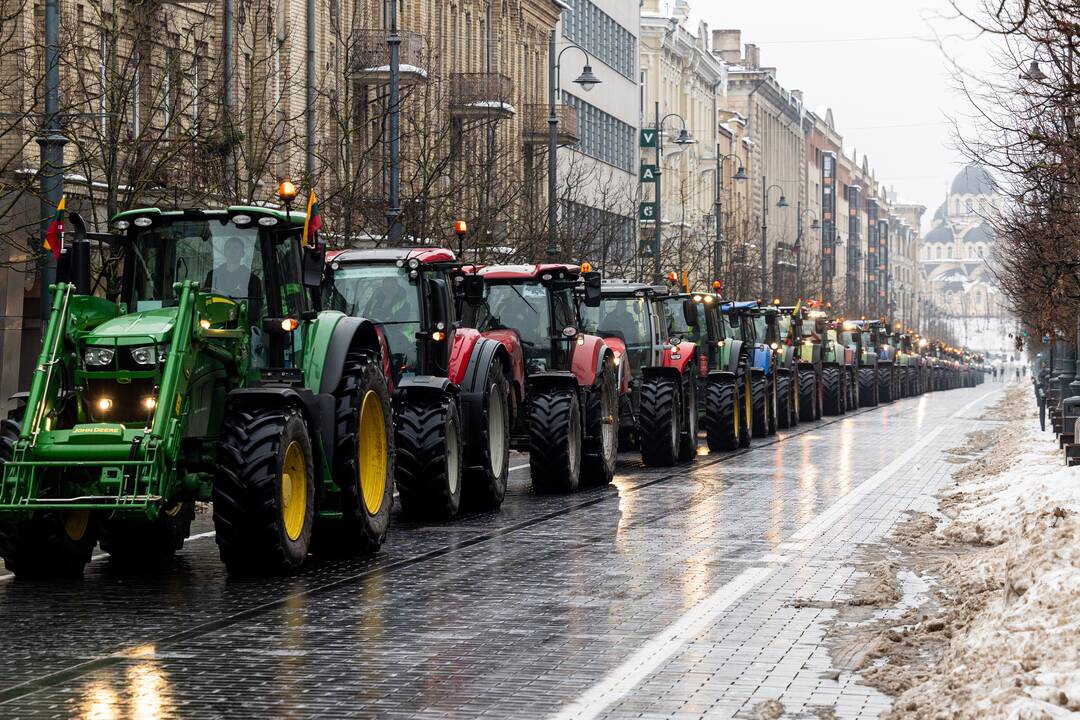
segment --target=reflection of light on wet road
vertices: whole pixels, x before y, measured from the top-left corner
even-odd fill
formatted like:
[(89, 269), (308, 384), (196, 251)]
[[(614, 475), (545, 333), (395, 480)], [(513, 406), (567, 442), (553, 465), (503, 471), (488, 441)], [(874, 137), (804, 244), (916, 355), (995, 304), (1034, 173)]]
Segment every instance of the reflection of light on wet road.
[(94, 681), (85, 688), (81, 716), (87, 720), (113, 720), (119, 717), (119, 695), (106, 681)]
[(616, 538), (617, 542), (625, 542), (628, 540), (627, 533), (629, 524), (634, 517), (635, 499), (638, 493), (627, 492), (628, 488), (632, 486), (632, 484), (627, 477), (617, 477), (614, 482), (615, 487), (619, 490), (619, 518), (616, 533)]
[(798, 509), (796, 515), (797, 523), (804, 524), (814, 515), (817, 502), (818, 489), (817, 491), (818, 470), (812, 455), (814, 443), (809, 437), (800, 438), (799, 467), (799, 490)]
[(686, 542), (697, 549), (680, 568), (678, 580), (680, 585), (683, 608), (689, 609), (705, 598), (711, 590), (716, 573), (716, 556), (714, 539), (726, 533), (723, 520), (723, 502), (724, 496), (721, 477), (702, 480), (703, 484), (697, 491), (688, 508), (686, 518)]
[(169, 685), (166, 674), (156, 661), (145, 661), (129, 668), (127, 672), (127, 681), (131, 694), (131, 716), (137, 720), (154, 720), (164, 717), (172, 717), (175, 713)]
[(772, 470), (770, 485), (770, 489), (772, 497), (770, 501), (765, 539), (774, 546), (781, 542), (784, 522), (784, 502), (785, 480), (784, 476), (785, 464), (785, 446), (783, 442), (779, 442), (772, 445)]
[(839, 445), (836, 458), (837, 462), (837, 470), (836, 475), (837, 487), (833, 488), (833, 495), (844, 495), (850, 490), (851, 486), (852, 465), (855, 435), (855, 422), (852, 418), (833, 425), (839, 432)]

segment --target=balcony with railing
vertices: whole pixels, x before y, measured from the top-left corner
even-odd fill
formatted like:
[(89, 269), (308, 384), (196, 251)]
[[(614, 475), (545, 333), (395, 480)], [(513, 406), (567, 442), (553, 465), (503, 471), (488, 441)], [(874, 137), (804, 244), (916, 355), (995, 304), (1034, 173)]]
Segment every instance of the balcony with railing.
[(511, 78), (497, 73), (455, 73), (450, 75), (450, 107), (452, 117), (460, 119), (485, 120), (495, 120), (509, 118), (516, 114), (516, 110), (512, 104), (513, 86)]
[[(529, 104), (524, 107), (522, 133), (524, 143), (528, 145), (540, 145), (548, 143), (550, 138), (549, 117), (549, 106), (545, 104)], [(558, 120), (556, 141), (558, 145), (570, 145), (579, 142), (580, 138), (578, 134), (576, 108), (563, 104), (557, 104), (555, 108), (555, 116)]]
[[(389, 30), (374, 29), (358, 31), (352, 75), (355, 81), (369, 85), (387, 84), (390, 80), (390, 49), (387, 43)], [(428, 74), (424, 50), (425, 46), (425, 35), (408, 31), (400, 31), (401, 43), (399, 51), (399, 70), (400, 84), (405, 85), (427, 82)]]

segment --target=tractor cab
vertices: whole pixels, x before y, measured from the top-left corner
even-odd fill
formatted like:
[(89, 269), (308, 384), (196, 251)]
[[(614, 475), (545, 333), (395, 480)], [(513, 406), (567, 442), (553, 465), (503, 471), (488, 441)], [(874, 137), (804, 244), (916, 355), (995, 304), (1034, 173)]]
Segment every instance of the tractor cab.
[(452, 350), (458, 325), (456, 295), (464, 277), (454, 253), (447, 249), (405, 248), (347, 250), (327, 254), (330, 279), (323, 288), (323, 301), (326, 307), (350, 315), (370, 318), (376, 323), (387, 347), (391, 363), (391, 381), (396, 387), (405, 376), (427, 375), (441, 377), (448, 375)]
[(644, 367), (658, 366), (665, 341), (672, 336), (663, 334), (668, 330), (686, 329), (689, 325), (684, 317), (680, 319), (677, 311), (668, 312), (664, 304), (671, 294), (668, 287), (620, 280), (604, 280), (602, 286), (602, 298), (598, 307), (581, 307), (582, 320), (585, 331), (604, 337), (620, 356), (627, 359), (632, 377), (639, 378)]

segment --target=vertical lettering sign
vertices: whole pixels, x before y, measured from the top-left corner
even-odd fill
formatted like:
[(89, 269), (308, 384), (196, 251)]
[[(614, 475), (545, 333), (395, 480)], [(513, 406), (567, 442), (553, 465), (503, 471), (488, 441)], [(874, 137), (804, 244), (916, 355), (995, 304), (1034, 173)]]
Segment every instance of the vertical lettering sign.
[(876, 200), (868, 197), (866, 204), (868, 225), (867, 240), (866, 274), (867, 310), (875, 315), (879, 314), (878, 309), (879, 288), (878, 284), (878, 259), (879, 241), (878, 208)]
[(822, 152), (821, 200), (821, 211), (822, 275), (823, 279), (830, 279), (835, 276), (836, 268), (835, 248), (836, 226), (835, 216), (836, 208), (835, 183), (836, 155), (831, 152)]
[(858, 307), (860, 294), (858, 265), (860, 254), (860, 232), (859, 211), (861, 195), (861, 189), (857, 186), (848, 186), (848, 208), (847, 273), (847, 288), (848, 302), (851, 307)]
[[(887, 301), (889, 294), (890, 275), (889, 274), (889, 249), (888, 245), (889, 237), (889, 223), (887, 219), (882, 219), (878, 222), (880, 245), (879, 269), (881, 280), (881, 285), (880, 296)], [(886, 306), (885, 310), (887, 312), (891, 309)]]

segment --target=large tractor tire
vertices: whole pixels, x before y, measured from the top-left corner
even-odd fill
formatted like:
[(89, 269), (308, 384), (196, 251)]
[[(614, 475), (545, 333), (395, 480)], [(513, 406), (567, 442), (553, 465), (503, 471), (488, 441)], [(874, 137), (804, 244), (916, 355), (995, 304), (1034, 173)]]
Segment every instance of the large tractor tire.
[(878, 378), (878, 399), (881, 404), (886, 404), (893, 401), (893, 377), (894, 369), (891, 365), (884, 368), (879, 367)]
[(753, 420), (752, 391), (751, 386), (747, 381), (747, 377), (744, 370), (742, 375), (737, 378), (736, 382), (740, 399), (738, 410), (742, 423), (742, 431), (739, 437), (739, 448), (750, 448), (753, 435)]
[(765, 377), (751, 379), (752, 434), (754, 438), (763, 438), (769, 436), (772, 423), (769, 417), (769, 386)]
[(818, 392), (815, 372), (811, 369), (804, 369), (799, 371), (799, 420), (805, 422), (813, 421), (819, 417), (820, 411), (818, 407)]
[(402, 511), (406, 517), (439, 521), (452, 520), (459, 512), (462, 489), (462, 453), (463, 447), (460, 416), (455, 398), (448, 396), (426, 397), (398, 408), (395, 417), (396, 474), (395, 479)]
[[(93, 517), (88, 511), (68, 510), (46, 510), (37, 512), (27, 520), (0, 523), (0, 554), (4, 559), (6, 568), (20, 579), (72, 578), (81, 576), (96, 543), (96, 525)], [(23, 415), (22, 408), (10, 413), (7, 419), (0, 422), (0, 470), (13, 454), (14, 447), (17, 442)]]
[(679, 462), (687, 462), (694, 459), (697, 453), (699, 426), (699, 418), (697, 404), (697, 382), (690, 367), (683, 375), (683, 414), (682, 429), (679, 439), (678, 458)]
[(789, 429), (792, 425), (792, 415), (794, 411), (792, 397), (792, 376), (784, 374), (778, 374), (776, 378), (777, 426), (780, 429)]
[(844, 415), (845, 409), (844, 397), (846, 392), (844, 372), (841, 368), (833, 366), (825, 366), (822, 371), (823, 399), (823, 414), (829, 416)]
[(490, 511), (499, 509), (505, 497), (509, 473), (510, 419), (509, 383), (500, 364), (496, 363), (489, 370), (487, 384), (482, 402), (483, 411), (478, 433), (472, 441), (479, 446), (477, 450), (479, 457), (474, 456), (475, 463), (465, 469), (462, 503), (470, 509)]
[(737, 450), (740, 445), (741, 435), (744, 431), (743, 413), (741, 387), (737, 382), (730, 380), (709, 380), (706, 385), (705, 411), (704, 422), (708, 447), (712, 452)]
[(316, 505), (313, 453), (310, 430), (299, 408), (286, 406), (256, 410), (231, 410), (223, 421), (217, 471), (213, 489), (213, 515), (220, 556), (230, 572), (240, 575), (285, 573), (296, 569), (305, 561), (311, 546)]
[(664, 377), (652, 377), (644, 380), (642, 386), (639, 413), (639, 432), (642, 460), (647, 466), (670, 466), (677, 463), (682, 422), (682, 399), (679, 385), (675, 380)]
[(333, 473), (334, 481), (341, 489), (339, 506), (341, 518), (317, 518), (313, 546), (315, 553), (328, 556), (353, 556), (373, 553), (381, 547), (389, 528), (394, 486), (394, 434), (390, 400), (385, 378), (376, 359), (364, 351), (354, 350), (347, 353), (343, 375), (334, 393), (336, 406), (335, 447)]
[(605, 358), (601, 379), (589, 392), (587, 396), (585, 419), (585, 446), (582, 461), (581, 481), (590, 485), (606, 485), (611, 483), (614, 478), (618, 449), (618, 424), (619, 402), (617, 382), (617, 372), (613, 357), (609, 354)]
[(857, 372), (858, 386), (858, 405), (861, 407), (872, 407), (878, 405), (877, 391), (878, 393), (878, 386), (877, 373), (875, 368), (867, 367), (860, 367)]
[(581, 476), (583, 439), (581, 409), (577, 392), (571, 389), (553, 389), (535, 393), (529, 404), (529, 448), (530, 470), (533, 486), (536, 492), (545, 494), (574, 492), (578, 488)]
[(160, 510), (157, 518), (152, 521), (115, 518), (104, 520), (98, 526), (100, 548), (111, 556), (113, 560), (122, 563), (140, 565), (167, 562), (179, 551), (190, 534), (190, 528), (194, 515), (194, 501), (179, 501)]

